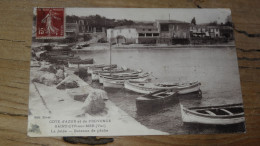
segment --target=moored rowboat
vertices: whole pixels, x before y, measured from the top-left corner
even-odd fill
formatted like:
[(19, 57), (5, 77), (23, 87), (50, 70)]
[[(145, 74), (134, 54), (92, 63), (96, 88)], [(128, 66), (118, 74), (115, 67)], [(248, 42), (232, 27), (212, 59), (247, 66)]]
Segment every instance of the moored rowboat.
[(79, 59), (73, 59), (69, 60), (69, 63), (72, 64), (93, 64), (94, 60), (93, 58), (88, 58), (90, 59), (83, 59), (85, 60)]
[(233, 104), (217, 106), (198, 107), (186, 108), (181, 104), (180, 103), (182, 119), (184, 123), (196, 123), (205, 124), (222, 125), (237, 124), (245, 121), (244, 112), (242, 104)]
[(127, 71), (129, 70), (125, 70), (122, 68), (112, 68), (111, 70), (109, 69), (105, 70), (103, 67), (103, 70), (97, 70), (92, 72), (91, 75), (92, 81), (99, 80), (99, 76), (100, 74), (106, 76), (108, 76), (112, 74), (118, 73), (122, 73)]
[(150, 80), (149, 75), (151, 74), (147, 73), (142, 74), (144, 75), (138, 75), (137, 73), (137, 76), (131, 76), (121, 77), (123, 76), (111, 78), (109, 76), (109, 78), (105, 76), (101, 77), (103, 78), (103, 86), (106, 88), (124, 88), (124, 83), (126, 80), (130, 80), (134, 82), (148, 82)]
[(88, 66), (89, 64), (93, 64), (94, 63), (94, 59), (92, 58), (88, 58), (90, 59), (83, 59), (85, 60), (77, 59), (72, 59), (68, 61), (68, 67), (78, 67), (78, 65), (83, 66)]
[(135, 83), (130, 81), (126, 81), (124, 84), (125, 88), (132, 91), (139, 93), (145, 94), (149, 94), (149, 93), (164, 89), (172, 89), (174, 91), (179, 93), (180, 94), (185, 94), (195, 92), (200, 90), (200, 87), (201, 83), (197, 82), (188, 83), (178, 84), (173, 84), (159, 83), (161, 84), (153, 83)]
[(158, 90), (160, 91), (153, 92), (149, 94), (144, 95), (137, 98), (136, 99), (136, 103), (137, 111), (138, 113), (147, 112), (151, 112), (156, 110), (161, 109), (166, 105), (170, 103), (171, 103), (177, 99), (177, 92), (175, 92), (171, 90)]
[(90, 74), (94, 72), (95, 71), (101, 70), (105, 67), (111, 68), (109, 67), (114, 68), (118, 67), (117, 66), (116, 64), (107, 65), (103, 64), (98, 64), (96, 65), (88, 66), (88, 74)]
[(142, 70), (137, 71), (129, 70), (124, 71), (126, 72), (114, 73), (113, 74), (107, 73), (100, 73), (99, 76), (99, 83), (103, 84), (103, 82), (104, 78), (109, 79), (118, 79), (133, 78), (137, 78), (142, 71)]

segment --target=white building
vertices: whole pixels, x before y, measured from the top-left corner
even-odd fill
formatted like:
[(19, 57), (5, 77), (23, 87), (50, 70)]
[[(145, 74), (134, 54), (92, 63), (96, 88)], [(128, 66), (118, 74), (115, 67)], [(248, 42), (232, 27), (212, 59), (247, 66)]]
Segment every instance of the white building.
[(157, 41), (159, 37), (159, 33), (157, 28), (153, 26), (122, 26), (111, 29), (107, 29), (107, 40), (113, 42), (111, 43), (123, 44), (127, 44), (136, 43), (136, 44), (140, 43), (144, 44), (147, 43), (151, 44), (152, 43), (157, 43)]
[(138, 43), (138, 33), (136, 29), (136, 28), (119, 27), (117, 28), (111, 29), (107, 29), (107, 40), (112, 42), (115, 43), (119, 44), (126, 43)]

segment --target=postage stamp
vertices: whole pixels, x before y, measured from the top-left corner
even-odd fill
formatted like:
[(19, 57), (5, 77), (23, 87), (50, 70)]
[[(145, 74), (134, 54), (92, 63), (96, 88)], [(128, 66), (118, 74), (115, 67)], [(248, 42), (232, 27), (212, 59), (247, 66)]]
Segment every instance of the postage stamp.
[(55, 38), (64, 38), (65, 36), (65, 25), (64, 27), (65, 21), (64, 8), (37, 8), (36, 23), (36, 38), (38, 39)]

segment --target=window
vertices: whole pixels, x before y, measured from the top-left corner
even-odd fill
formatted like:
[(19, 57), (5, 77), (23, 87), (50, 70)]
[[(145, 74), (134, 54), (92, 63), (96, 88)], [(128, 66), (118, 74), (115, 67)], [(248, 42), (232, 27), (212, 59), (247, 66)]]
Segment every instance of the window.
[(159, 33), (153, 33), (153, 36), (159, 36)]
[(145, 36), (145, 34), (143, 33), (139, 33), (139, 36)]
[(153, 29), (148, 29), (148, 31), (151, 31)]
[(129, 33), (131, 33), (131, 30), (129, 28)]
[(145, 31), (144, 27), (143, 30), (144, 31)]
[(152, 36), (152, 33), (146, 33), (146, 36)]
[(167, 24), (161, 24), (161, 31), (169, 31), (169, 25)]

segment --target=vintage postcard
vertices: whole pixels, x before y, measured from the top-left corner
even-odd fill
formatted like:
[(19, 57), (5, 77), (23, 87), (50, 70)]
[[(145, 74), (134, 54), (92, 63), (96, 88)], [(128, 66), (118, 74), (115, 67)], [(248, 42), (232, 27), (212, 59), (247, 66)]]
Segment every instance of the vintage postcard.
[(28, 135), (33, 137), (56, 136), (118, 136), (143, 135), (199, 134), (230, 133), (245, 132), (245, 121), (239, 74), (231, 14), (230, 9), (180, 9), (150, 8), (34, 8), (31, 57), (29, 103), (28, 130)]

